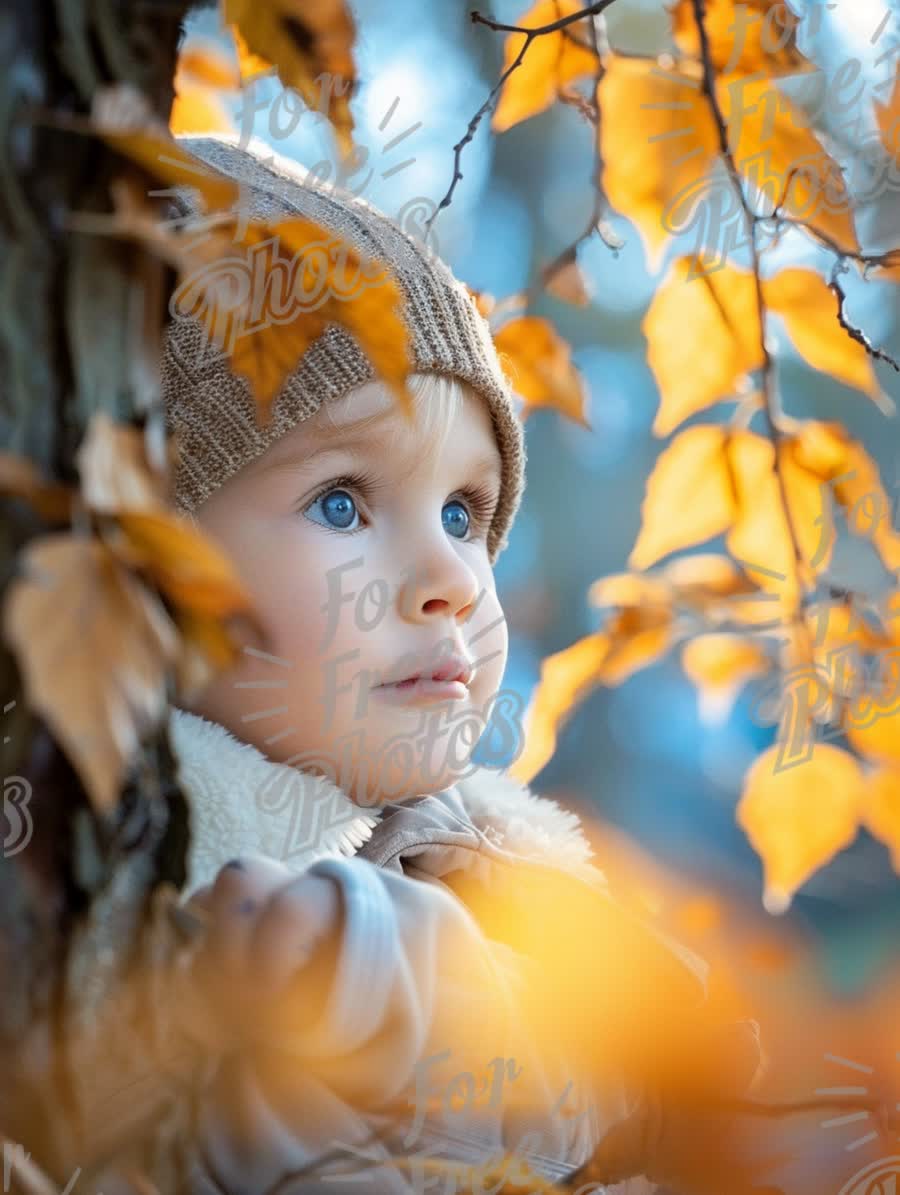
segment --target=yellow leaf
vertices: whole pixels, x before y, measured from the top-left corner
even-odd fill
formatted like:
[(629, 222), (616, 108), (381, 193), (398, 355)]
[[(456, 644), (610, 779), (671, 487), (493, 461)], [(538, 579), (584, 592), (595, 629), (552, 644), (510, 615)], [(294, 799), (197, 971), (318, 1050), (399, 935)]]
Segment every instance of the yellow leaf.
[(812, 270), (795, 268), (783, 270), (763, 283), (767, 306), (783, 318), (790, 337), (799, 354), (813, 367), (879, 400), (881, 389), (869, 355), (863, 345), (851, 338), (837, 321), (838, 301), (823, 278)]
[(512, 777), (526, 784), (544, 767), (555, 751), (558, 731), (563, 721), (577, 702), (599, 683), (599, 674), (609, 648), (609, 639), (604, 633), (593, 633), (562, 650), (542, 660), (540, 680), (530, 702), (525, 721), (525, 748), (508, 770)]
[(863, 805), (862, 820), (869, 831), (889, 848), (894, 869), (900, 875), (900, 771), (882, 767), (869, 776)]
[(795, 892), (806, 880), (855, 839), (864, 798), (864, 777), (857, 761), (848, 753), (828, 744), (816, 743), (810, 759), (787, 769), (775, 770), (779, 748), (777, 744), (762, 754), (748, 770), (737, 811), (737, 820), (765, 865), (765, 907), (774, 914), (786, 911)]
[(11, 581), (3, 610), (4, 634), (21, 667), (29, 707), (42, 717), (76, 769), (95, 809), (105, 814), (114, 811), (126, 773), (143, 737), (159, 725), (167, 705), (165, 674), (178, 657), (179, 634), (156, 595), (116, 561), (114, 555), (99, 541), (60, 534), (31, 541), (23, 553), (23, 575)]
[(698, 194), (718, 148), (714, 127), (696, 79), (673, 72), (665, 72), (642, 61), (613, 55), (608, 58), (596, 93), (601, 116), (599, 133), (603, 158), (603, 188), (611, 205), (633, 222), (641, 238), (651, 273), (657, 269), (671, 232), (663, 218), (677, 196)]
[(647, 359), (660, 391), (660, 404), (653, 426), (654, 435), (666, 436), (691, 415), (722, 399), (733, 397), (739, 377), (762, 366), (762, 352), (754, 275), (729, 266), (690, 280), (691, 261), (683, 257), (674, 261), (667, 275), (656, 292), (641, 326), (648, 342)]
[[(846, 732), (848, 740), (859, 753), (878, 762), (894, 767), (900, 767), (900, 711), (898, 711), (898, 700), (890, 700), (890, 694), (883, 704), (875, 702), (871, 710), (872, 716), (867, 725), (849, 725)], [(893, 670), (895, 687), (897, 670), (896, 661)], [(888, 708), (889, 712), (881, 713), (882, 708)]]
[[(719, 263), (730, 245), (746, 240), (736, 223), (723, 229), (718, 207), (725, 183), (714, 179), (713, 166), (721, 152), (718, 133), (710, 105), (702, 93), (700, 68), (690, 63), (681, 71), (665, 71), (653, 62), (610, 55), (596, 94), (601, 113), (599, 132), (604, 163), (603, 186), (611, 205), (637, 225), (652, 272), (657, 269), (670, 234), (708, 226), (702, 244)], [(858, 251), (852, 207), (840, 170), (810, 130), (801, 109), (773, 87), (768, 78), (733, 73), (716, 79), (715, 89), (731, 154), (757, 214), (770, 214), (777, 204), (782, 212), (810, 224), (848, 251)], [(724, 246), (717, 243), (727, 233)]]
[(176, 67), (176, 91), (178, 86), (178, 75), (198, 85), (204, 85), (211, 89), (230, 91), (238, 91), (242, 82), (237, 64), (232, 57), (224, 53), (218, 42), (205, 38), (194, 37), (185, 43), (179, 52)]
[(685, 644), (682, 654), (682, 661), (685, 672), (699, 691), (699, 705), (701, 720), (710, 725), (726, 720), (742, 687), (753, 677), (766, 674), (772, 664), (766, 653), (758, 644), (739, 635), (728, 633), (712, 633), (699, 636)]
[(796, 559), (784, 502), (785, 494), (793, 528), (806, 570), (810, 561), (817, 558), (820, 570), (828, 564), (834, 531), (823, 552), (822, 532), (815, 523), (822, 510), (821, 486), (818, 479), (794, 464), (785, 441), (780, 443), (779, 458), (784, 494), (775, 472), (775, 451), (769, 439), (740, 429), (730, 436), (727, 450), (737, 494), (737, 514), (727, 537), (728, 548), (765, 590), (776, 594), (791, 608), (796, 601), (800, 591)]
[[(578, 79), (595, 73), (597, 64), (593, 49), (576, 45), (573, 39), (590, 44), (586, 21), (572, 22), (566, 29), (534, 37), (525, 53), (520, 66), (513, 71), (503, 86), (491, 123), (492, 131), (501, 132), (549, 107), (555, 100), (561, 87)], [(523, 28), (532, 29), (550, 24), (583, 8), (578, 0), (538, 0), (535, 4), (513, 23)], [(505, 40), (503, 71), (507, 70), (517, 58), (527, 38), (526, 34), (510, 33)]]
[(169, 118), (169, 130), (174, 135), (233, 132), (235, 125), (221, 98), (220, 92), (236, 92), (240, 86), (240, 73), (234, 60), (225, 54), (217, 43), (209, 39), (191, 38), (179, 52), (174, 79), (175, 96)]
[(837, 422), (803, 421), (791, 442), (790, 452), (797, 465), (816, 475), (822, 483), (823, 495), (832, 494), (844, 512), (849, 530), (854, 534), (870, 540), (891, 574), (900, 569), (900, 531), (893, 526), (893, 514), (890, 500), (882, 483), (878, 466), (858, 441), (851, 439), (846, 429)]
[(92, 103), (91, 122), (94, 131), (113, 148), (166, 182), (196, 189), (209, 209), (214, 210), (228, 208), (239, 199), (239, 186), (190, 154), (176, 142), (165, 125), (155, 116), (146, 98), (130, 84), (118, 84), (96, 90)]
[(808, 121), (801, 109), (764, 76), (727, 75), (717, 82), (716, 90), (726, 123), (732, 152), (741, 175), (766, 199), (756, 199), (754, 211), (770, 213), (775, 207), (824, 233), (847, 251), (859, 251), (853, 216), (853, 205), (840, 168), (806, 125)]
[(354, 124), (349, 102), (356, 85), (356, 69), (352, 53), (356, 34), (354, 20), (344, 0), (318, 0), (314, 5), (298, 0), (223, 0), (223, 19), (228, 26), (236, 26), (245, 43), (244, 69), (247, 61), (246, 52), (276, 66), (282, 83), (296, 90), (310, 109), (324, 113), (334, 129), (342, 154), (346, 156), (353, 148), (352, 135)]
[[(718, 73), (737, 70), (747, 74), (764, 70), (769, 78), (778, 75), (793, 75), (813, 69), (812, 64), (797, 49), (796, 35), (800, 20), (785, 3), (768, 0), (752, 0), (736, 3), (732, 0), (704, 0), (704, 24), (709, 44), (711, 60)], [(673, 37), (681, 53), (700, 59), (699, 35), (691, 0), (678, 0), (670, 9), (673, 19)]]
[(757, 588), (740, 568), (729, 557), (712, 553), (699, 553), (678, 558), (666, 565), (661, 575), (677, 593), (680, 600), (702, 607), (707, 604), (726, 598), (755, 593)]
[(245, 82), (253, 79), (260, 75), (270, 74), (277, 74), (277, 69), (271, 62), (251, 52), (248, 45), (239, 28), (235, 25), (231, 25), (230, 29), (235, 45), (238, 61), (238, 67), (241, 80)]
[(591, 584), (588, 593), (590, 603), (599, 607), (610, 606), (632, 606), (648, 604), (669, 608), (671, 604), (671, 593), (669, 587), (662, 579), (638, 573), (620, 573), (601, 578)]
[(176, 93), (170, 114), (169, 125), (170, 132), (174, 135), (197, 135), (211, 133), (232, 133), (235, 129), (235, 125), (226, 109), (219, 99), (206, 88), (184, 81), (179, 84), (176, 76)]
[(570, 347), (559, 335), (548, 320), (534, 316), (522, 316), (508, 320), (494, 335), (494, 342), (503, 367), (512, 385), (524, 402), (523, 419), (535, 408), (551, 407), (590, 430), (584, 410), (586, 398), (584, 383), (576, 367), (572, 364)]
[(648, 480), (642, 508), (642, 526), (636, 543), (629, 557), (629, 566), (642, 570), (669, 553), (703, 541), (730, 528), (737, 511), (726, 461), (726, 431), (721, 427), (702, 425), (682, 431), (660, 455)]
[(642, 607), (625, 607), (611, 618), (604, 628), (609, 640), (609, 650), (600, 670), (599, 678), (605, 685), (618, 685), (639, 670), (655, 662), (668, 650), (672, 642), (672, 617), (670, 609), (650, 606)]

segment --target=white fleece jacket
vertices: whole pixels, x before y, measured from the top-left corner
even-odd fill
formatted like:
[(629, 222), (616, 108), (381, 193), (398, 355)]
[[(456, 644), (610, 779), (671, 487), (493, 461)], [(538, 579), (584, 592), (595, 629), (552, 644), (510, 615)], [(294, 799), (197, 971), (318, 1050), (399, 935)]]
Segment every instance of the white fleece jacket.
[[(173, 707), (169, 733), (191, 811), (193, 837), (185, 896), (213, 881), (220, 867), (236, 856), (261, 854), (278, 859), (293, 872), (309, 868), (338, 882), (344, 913), (343, 936), (327, 1005), (320, 1024), (275, 1042), (256, 1041), (220, 1059), (198, 1119), (198, 1152), (190, 1178), (196, 1195), (242, 1195), (373, 1192), (394, 1195), (468, 1189), (463, 1183), (422, 1170), (423, 1159), (477, 1163), (509, 1151), (552, 1180), (570, 1174), (590, 1156), (608, 1128), (627, 1112), (622, 1091), (596, 1092), (571, 1059), (540, 1057), (520, 1014), (518, 994), (528, 975), (528, 961), (505, 944), (488, 939), (471, 913), (442, 877), (471, 868), (488, 885), (494, 868), (524, 859), (563, 869), (590, 884), (604, 885), (577, 817), (498, 772), (480, 768), (446, 792), (374, 810), (357, 807), (334, 783), (271, 761), (218, 724)], [(363, 1144), (373, 1131), (389, 1124), (389, 1110), (405, 1127), (400, 1152), (413, 1159), (410, 1169), (372, 1165), (399, 1150)], [(500, 1093), (490, 1111), (455, 1111), (467, 1091)], [(285, 1179), (333, 1151), (332, 1173), (322, 1178)], [(644, 1195), (656, 1188), (639, 1178), (606, 1189), (618, 1195)], [(349, 1167), (366, 1168), (364, 1175), (340, 1176)]]

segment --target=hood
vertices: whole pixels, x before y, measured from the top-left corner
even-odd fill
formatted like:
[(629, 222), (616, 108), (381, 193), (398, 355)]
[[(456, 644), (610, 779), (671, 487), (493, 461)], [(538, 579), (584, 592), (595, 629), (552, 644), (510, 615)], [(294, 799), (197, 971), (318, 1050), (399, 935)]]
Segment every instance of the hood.
[[(240, 855), (261, 854), (276, 858), (298, 873), (320, 858), (355, 855), (372, 837), (386, 810), (397, 811), (398, 805), (371, 808), (357, 805), (341, 787), (322, 776), (272, 761), (253, 745), (240, 740), (222, 725), (172, 705), (169, 715), (170, 742), (177, 762), (177, 778), (191, 808), (191, 834), (186, 892), (210, 883), (225, 862)], [(589, 862), (593, 853), (576, 813), (562, 808), (553, 800), (536, 795), (501, 771), (474, 766), (472, 772), (445, 792), (451, 808), (475, 829), (478, 838), (506, 853), (596, 878), (603, 874)], [(433, 797), (424, 796), (403, 803), (406, 810), (435, 805)]]

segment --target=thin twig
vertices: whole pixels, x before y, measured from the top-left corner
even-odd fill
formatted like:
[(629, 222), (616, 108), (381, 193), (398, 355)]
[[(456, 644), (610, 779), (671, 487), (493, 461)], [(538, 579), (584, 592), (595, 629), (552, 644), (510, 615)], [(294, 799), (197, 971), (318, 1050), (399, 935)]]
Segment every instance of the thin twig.
[(592, 212), (584, 230), (557, 255), (541, 272), (538, 280), (532, 283), (527, 292), (529, 306), (535, 301), (539, 288), (545, 288), (551, 284), (554, 278), (562, 269), (571, 264), (577, 266), (577, 252), (580, 245), (588, 240), (597, 232), (606, 246), (615, 252), (621, 247), (621, 243), (611, 242), (603, 230), (604, 205), (600, 185), (602, 162), (600, 147), (600, 111), (597, 97), (600, 83), (605, 69), (602, 48), (599, 43), (597, 24), (603, 17), (596, 16), (591, 18), (589, 25), (593, 52), (596, 57), (597, 66), (593, 81), (592, 94), (596, 126), (593, 136), (592, 180), (593, 200)]
[[(708, 36), (704, 21), (705, 0), (691, 0), (695, 23), (697, 27), (702, 64), (702, 92), (707, 96), (717, 133), (721, 155), (750, 227), (751, 262), (755, 288), (760, 345), (762, 356), (762, 409), (774, 451), (773, 468), (778, 486), (795, 563), (798, 586), (802, 597), (806, 592), (804, 574), (804, 559), (788, 497), (779, 457), (781, 434), (774, 412), (775, 403), (772, 362), (766, 338), (766, 309), (760, 270), (760, 256), (756, 233), (759, 219), (746, 198), (742, 180), (730, 147), (726, 122), (715, 90), (715, 77)], [(812, 647), (799, 602), (791, 613), (791, 621), (806, 643), (808, 659), (812, 660)]]
[(895, 371), (900, 372), (900, 364), (889, 354), (873, 345), (862, 331), (849, 323), (845, 315), (844, 306), (846, 295), (837, 279), (840, 274), (847, 272), (847, 266), (839, 260), (834, 263), (828, 285), (838, 300), (838, 320), (841, 326), (853, 340), (862, 345), (870, 355), (889, 364)]
[(457, 185), (463, 177), (460, 167), (461, 155), (465, 146), (471, 142), (483, 117), (492, 110), (504, 84), (511, 74), (520, 66), (525, 54), (535, 38), (557, 31), (588, 16), (599, 14), (616, 0), (595, 0), (583, 9), (543, 26), (528, 30), (518, 26), (502, 24), (473, 11), (470, 15), (473, 22), (483, 24), (494, 30), (525, 35), (525, 40), (515, 60), (503, 73), (483, 104), (469, 122), (466, 132), (463, 137), (454, 147), (454, 161), (453, 176), (448, 190), (424, 226), (424, 239), (427, 243), (432, 226), (440, 211), (450, 205)]

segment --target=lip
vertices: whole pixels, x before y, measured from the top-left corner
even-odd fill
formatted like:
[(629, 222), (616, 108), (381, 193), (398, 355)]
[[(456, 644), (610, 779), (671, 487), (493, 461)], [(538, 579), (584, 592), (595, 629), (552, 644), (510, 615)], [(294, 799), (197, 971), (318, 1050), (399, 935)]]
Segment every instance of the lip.
[(386, 682), (381, 687), (387, 688), (405, 685), (407, 690), (411, 688), (410, 681), (431, 681), (437, 683), (457, 682), (466, 688), (471, 682), (473, 670), (470, 661), (464, 656), (456, 651), (448, 655), (440, 654), (435, 664), (431, 662), (435, 658), (433, 652), (430, 657), (423, 657), (418, 667), (411, 668), (409, 672), (399, 677), (396, 681)]
[(461, 680), (445, 681), (426, 678), (419, 678), (415, 680), (377, 686), (373, 691), (380, 699), (392, 704), (402, 705), (425, 702), (443, 702), (460, 700), (468, 696), (468, 687)]

